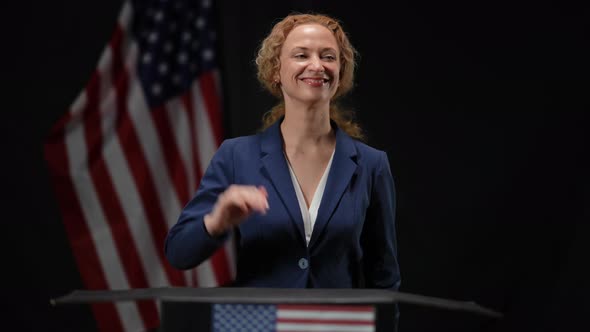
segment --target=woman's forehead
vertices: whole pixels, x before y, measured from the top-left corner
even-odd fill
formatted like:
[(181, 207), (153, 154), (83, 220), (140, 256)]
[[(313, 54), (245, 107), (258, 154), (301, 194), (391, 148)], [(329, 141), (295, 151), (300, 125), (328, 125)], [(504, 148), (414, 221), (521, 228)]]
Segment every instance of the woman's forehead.
[(283, 45), (283, 49), (286, 47), (290, 49), (299, 47), (300, 48), (307, 48), (313, 45), (320, 45), (324, 48), (332, 48), (338, 51), (338, 44), (334, 35), (329, 29), (319, 24), (312, 23), (308, 24), (303, 24), (295, 27), (287, 36)]

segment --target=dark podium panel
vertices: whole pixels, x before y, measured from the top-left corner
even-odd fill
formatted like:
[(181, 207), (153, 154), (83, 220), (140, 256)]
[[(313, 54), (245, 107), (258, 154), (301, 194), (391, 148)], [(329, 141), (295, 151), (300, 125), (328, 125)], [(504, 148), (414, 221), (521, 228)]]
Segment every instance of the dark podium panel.
[(351, 308), (351, 310), (361, 310), (365, 308), (371, 308), (375, 331), (396, 331), (396, 305), (406, 304), (450, 311), (470, 313), (479, 316), (483, 319), (494, 319), (501, 318), (502, 314), (483, 307), (473, 302), (464, 302), (384, 290), (366, 289), (289, 289), (267, 288), (152, 288), (150, 289), (140, 289), (105, 291), (91, 291), (77, 290), (68, 295), (50, 301), (53, 305), (146, 300), (158, 300), (161, 306), (160, 331), (164, 332), (175, 331), (213, 331), (214, 309), (237, 306), (242, 310), (255, 310), (262, 308), (307, 306), (313, 308)]

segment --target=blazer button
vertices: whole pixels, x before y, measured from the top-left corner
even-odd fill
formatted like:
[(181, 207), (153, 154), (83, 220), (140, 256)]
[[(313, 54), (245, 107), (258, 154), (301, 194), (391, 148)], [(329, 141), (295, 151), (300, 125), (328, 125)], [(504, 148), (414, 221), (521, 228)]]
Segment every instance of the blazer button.
[(307, 259), (303, 258), (301, 258), (298, 262), (299, 267), (303, 270), (308, 268), (309, 264)]

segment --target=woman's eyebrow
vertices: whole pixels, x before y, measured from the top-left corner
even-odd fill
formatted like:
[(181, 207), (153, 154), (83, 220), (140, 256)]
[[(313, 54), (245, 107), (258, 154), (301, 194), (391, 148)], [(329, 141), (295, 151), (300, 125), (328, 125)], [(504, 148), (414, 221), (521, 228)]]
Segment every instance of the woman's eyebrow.
[[(300, 50), (304, 51), (308, 51), (309, 49), (308, 47), (300, 46), (296, 46), (292, 48), (292, 51)], [(331, 47), (327, 47), (325, 48), (321, 48), (320, 50), (321, 52), (330, 51), (336, 52), (337, 51), (333, 48)]]

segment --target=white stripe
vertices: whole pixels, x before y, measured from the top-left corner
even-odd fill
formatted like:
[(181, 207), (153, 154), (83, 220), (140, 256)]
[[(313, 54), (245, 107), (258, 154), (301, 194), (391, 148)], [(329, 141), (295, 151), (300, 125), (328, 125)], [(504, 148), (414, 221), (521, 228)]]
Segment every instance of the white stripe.
[(129, 26), (130, 20), (131, 22), (132, 8), (130, 2), (131, 1), (125, 1), (119, 15), (118, 20), (118, 24), (123, 27), (125, 27)]
[[(97, 67), (97, 69), (100, 73), (102, 77), (101, 78), (108, 74), (110, 75), (112, 69), (112, 65), (113, 53), (109, 43), (107, 46), (103, 51), (99, 60)], [(105, 84), (109, 84), (111, 81), (109, 76), (107, 79), (103, 79), (101, 83)]]
[[(88, 227), (109, 289), (129, 289), (129, 284), (123, 270), (121, 261), (115, 248), (110, 229), (103, 212), (88, 170), (87, 159), (87, 150), (85, 144), (83, 122), (74, 122), (75, 126), (67, 128), (68, 134), (65, 138), (73, 185), (80, 202), (83, 215)], [(124, 328), (128, 331), (136, 330), (144, 327), (136, 304), (132, 302), (124, 303), (119, 301), (115, 305), (118, 313), (122, 320)]]
[(234, 280), (236, 276), (236, 251), (233, 235), (226, 241), (225, 246), (225, 252), (230, 272), (230, 280)]
[(199, 81), (198, 80), (193, 83), (191, 90), (192, 91), (195, 109), (195, 126), (197, 133), (197, 143), (199, 147), (199, 158), (202, 169), (205, 170), (217, 149), (217, 145), (215, 137), (207, 111), (204, 102), (200, 87)]
[(197, 267), (196, 270), (199, 287), (214, 287), (218, 286), (217, 280), (210, 260), (206, 260)]
[(73, 118), (77, 117), (82, 111), (86, 107), (87, 101), (87, 95), (85, 90), (83, 90), (77, 97), (72, 104), (70, 108), (69, 112)]
[(185, 270), (184, 272), (183, 270), (183, 275), (184, 275), (187, 287), (195, 287), (196, 285), (194, 284), (193, 277), (194, 270)]
[[(192, 146), (193, 142), (190, 127), (188, 112), (183, 102), (178, 98), (174, 98), (167, 103), (166, 108), (171, 126), (174, 130), (176, 144), (179, 150), (187, 174), (189, 197), (190, 200), (196, 191), (197, 183), (196, 184), (197, 172), (197, 167), (194, 163)], [(185, 279), (188, 286), (196, 286), (194, 282), (193, 273), (199, 273), (196, 271), (185, 271), (184, 274)], [(184, 206), (189, 202), (180, 202)]]
[[(218, 147), (211, 123), (204, 101), (200, 85), (200, 81), (196, 80), (191, 87), (195, 112), (194, 123), (197, 136), (195, 144), (198, 144), (199, 159), (202, 173), (203, 174), (216, 151)], [(218, 284), (211, 262), (207, 260), (198, 267), (197, 273), (200, 287), (216, 287)], [(225, 243), (226, 249), (226, 260), (229, 266), (231, 277), (235, 277), (235, 258), (233, 241), (229, 240)]]
[[(182, 161), (188, 177), (188, 185), (189, 195), (193, 195), (195, 191), (195, 184), (196, 178), (192, 155), (192, 140), (189, 123), (188, 111), (180, 98), (172, 98), (166, 105), (167, 115), (172, 128), (176, 144), (179, 150)], [(180, 202), (183, 206), (189, 202)], [(191, 197), (187, 198), (190, 200)]]
[[(154, 182), (162, 211), (168, 228), (172, 227), (176, 222), (181, 208), (166, 166), (164, 155), (162, 151), (162, 144), (160, 140), (155, 126), (140, 83), (137, 79), (131, 79), (130, 82), (128, 104), (128, 110), (136, 132), (139, 138), (143, 153), (147, 161), (151, 176)], [(135, 76), (135, 61), (131, 61), (126, 66), (131, 78)], [(134, 42), (132, 46), (132, 51), (137, 53), (137, 46)]]
[[(195, 191), (196, 183), (196, 170), (193, 164), (191, 145), (192, 142), (189, 124), (189, 118), (187, 114), (188, 111), (185, 106), (179, 98), (173, 98), (165, 106), (167, 115), (174, 135), (176, 145), (178, 148), (187, 176), (188, 199), (190, 200)], [(189, 271), (185, 271), (184, 275), (187, 286), (193, 286), (193, 280), (192, 275)], [(189, 201), (179, 202), (182, 206), (186, 205)]]
[(103, 156), (116, 193), (117, 199), (121, 204), (126, 221), (137, 249), (146, 278), (150, 287), (168, 286), (169, 282), (164, 272), (164, 267), (158, 258), (159, 257), (153, 236), (150, 229), (146, 212), (135, 184), (120, 142), (116, 132), (115, 121), (116, 115), (115, 94), (110, 92), (109, 97), (105, 99), (101, 108), (102, 114), (102, 128), (104, 140), (104, 147)]
[(111, 88), (112, 84), (112, 59), (113, 53), (111, 48), (109, 44), (105, 49), (101, 58), (101, 63), (99, 63), (98, 69), (100, 77), (99, 92), (99, 101), (101, 105), (100, 107), (103, 108), (102, 104), (113, 101), (113, 108), (114, 106), (114, 92)]
[(307, 324), (301, 323), (277, 323), (277, 331), (328, 331), (333, 332), (337, 331), (348, 332), (371, 332), (375, 331), (374, 325), (367, 326), (367, 325), (362, 326), (354, 325), (327, 324), (317, 324), (311, 323)]
[[(195, 81), (192, 87), (193, 98), (195, 107), (195, 126), (197, 133), (197, 139), (199, 147), (201, 174), (204, 173), (210, 162), (218, 147), (208, 112), (205, 105), (204, 100), (200, 86), (200, 81)], [(225, 250), (226, 258), (230, 273), (230, 278), (235, 280), (236, 272), (236, 249), (233, 239), (229, 238), (225, 244)], [(218, 70), (214, 70), (213, 74), (216, 90), (216, 96), (221, 104), (221, 80)]]
[(277, 312), (277, 318), (304, 319), (327, 319), (325, 320), (334, 319), (352, 321), (373, 321), (375, 316), (373, 312), (365, 312), (337, 311), (329, 311), (321, 310), (323, 311), (307, 310), (283, 309), (279, 309)]

